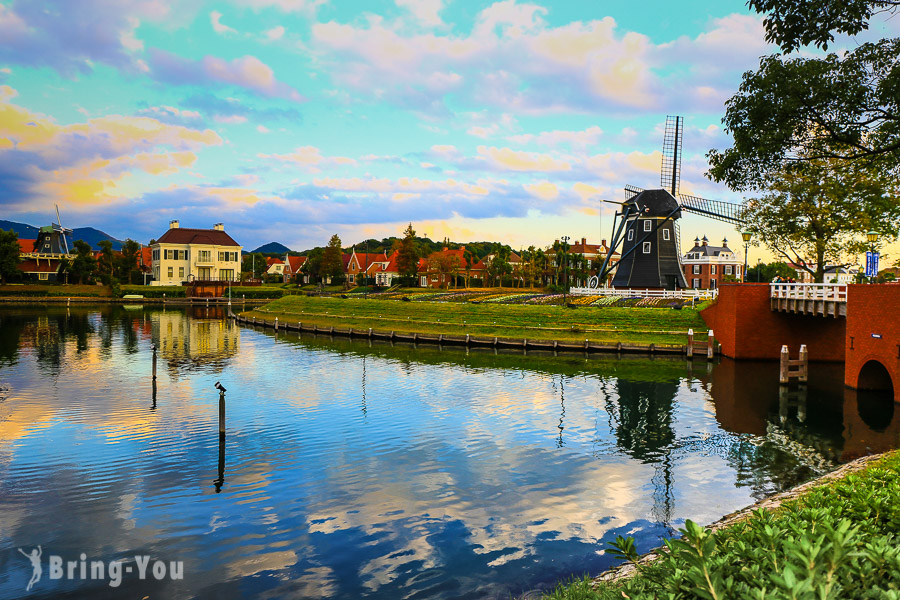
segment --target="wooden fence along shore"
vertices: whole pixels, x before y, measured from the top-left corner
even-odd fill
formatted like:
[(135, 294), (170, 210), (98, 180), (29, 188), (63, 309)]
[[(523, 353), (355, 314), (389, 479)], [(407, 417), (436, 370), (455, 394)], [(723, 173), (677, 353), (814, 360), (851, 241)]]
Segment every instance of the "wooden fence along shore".
[(233, 314), (229, 316), (242, 324), (280, 330), (364, 339), (371, 339), (472, 347), (488, 347), (559, 352), (600, 353), (628, 353), (700, 356), (710, 359), (719, 351), (711, 334), (699, 352), (700, 347), (694, 343), (692, 333), (688, 345), (660, 345), (654, 344), (644, 345), (618, 342), (614, 344), (593, 343), (586, 339), (582, 344), (569, 341), (537, 340), (491, 337), (476, 337), (469, 334), (452, 336), (443, 334), (435, 335), (389, 331), (377, 331), (371, 328), (365, 329), (322, 327), (295, 322), (279, 321), (277, 317), (272, 321)]

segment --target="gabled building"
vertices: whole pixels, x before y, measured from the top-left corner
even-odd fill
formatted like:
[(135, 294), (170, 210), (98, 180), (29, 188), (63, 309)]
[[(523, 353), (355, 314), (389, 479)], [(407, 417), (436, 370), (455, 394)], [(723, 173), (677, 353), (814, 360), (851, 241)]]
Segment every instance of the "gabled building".
[(271, 275), (283, 276), (284, 272), (285, 262), (279, 258), (271, 257), (266, 258), (267, 267), (266, 274)]
[(729, 277), (741, 282), (743, 264), (732, 249), (727, 246), (728, 240), (723, 238), (722, 247), (710, 246), (708, 239), (705, 235), (702, 239), (696, 237), (693, 247), (684, 256), (682, 260), (684, 275), (691, 289), (715, 289)]
[[(297, 256), (285, 255), (285, 265), (283, 271), (284, 282), (289, 282), (297, 275), (301, 273), (302, 268), (307, 259), (305, 256)], [(301, 283), (308, 283), (308, 275), (303, 275)]]
[(354, 247), (351, 253), (349, 261), (347, 265), (347, 276), (349, 285), (363, 285), (365, 282), (361, 274), (368, 271), (372, 278), (371, 272), (378, 272), (372, 269), (378, 266), (386, 266), (389, 262), (389, 258), (386, 251), (379, 253), (371, 253), (357, 252)]
[(26, 279), (34, 281), (53, 282), (62, 280), (59, 272), (64, 260), (74, 259), (74, 255), (70, 253), (68, 241), (61, 230), (54, 226), (46, 226), (39, 229), (38, 237), (33, 240), (19, 240), (20, 260), (18, 267), (25, 275)]
[(241, 246), (225, 232), (223, 223), (218, 223), (211, 229), (180, 228), (179, 221), (174, 220), (169, 223), (169, 228), (151, 247), (153, 281), (150, 285), (181, 285), (188, 282), (199, 281), (238, 281), (241, 267)]

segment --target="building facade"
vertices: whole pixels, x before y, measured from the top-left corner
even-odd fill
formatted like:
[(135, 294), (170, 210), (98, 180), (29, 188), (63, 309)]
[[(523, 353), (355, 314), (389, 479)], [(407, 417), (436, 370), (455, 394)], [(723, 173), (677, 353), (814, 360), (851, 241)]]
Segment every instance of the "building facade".
[(151, 255), (153, 279), (151, 285), (161, 286), (168, 285), (179, 285), (194, 281), (238, 281), (240, 276), (242, 247), (225, 232), (223, 224), (218, 223), (211, 229), (180, 228), (178, 220), (172, 220), (168, 230), (151, 247)]
[(741, 261), (734, 252), (727, 245), (728, 241), (724, 238), (721, 247), (709, 246), (708, 239), (705, 235), (702, 239), (696, 237), (693, 247), (683, 256), (682, 263), (685, 277), (690, 288), (697, 289), (715, 289), (727, 279), (733, 281), (741, 281), (743, 265)]

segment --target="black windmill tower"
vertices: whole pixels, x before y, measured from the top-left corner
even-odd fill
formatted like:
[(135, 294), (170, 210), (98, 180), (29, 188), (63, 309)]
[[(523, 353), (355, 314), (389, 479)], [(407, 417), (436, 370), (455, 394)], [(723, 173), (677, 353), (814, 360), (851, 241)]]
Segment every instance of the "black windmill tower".
[[(625, 201), (616, 203), (622, 207), (615, 215), (609, 253), (600, 270), (599, 281), (604, 281), (611, 271), (615, 270), (612, 286), (616, 288), (655, 289), (675, 290), (688, 287), (683, 272), (680, 245), (680, 229), (677, 221), (685, 210), (739, 226), (743, 221), (741, 217), (742, 207), (733, 203), (710, 200), (683, 194), (679, 192), (684, 122), (681, 116), (667, 116), (663, 148), (660, 188), (647, 190), (629, 185), (625, 186)], [(610, 259), (621, 246), (621, 257), (616, 265), (610, 265)]]

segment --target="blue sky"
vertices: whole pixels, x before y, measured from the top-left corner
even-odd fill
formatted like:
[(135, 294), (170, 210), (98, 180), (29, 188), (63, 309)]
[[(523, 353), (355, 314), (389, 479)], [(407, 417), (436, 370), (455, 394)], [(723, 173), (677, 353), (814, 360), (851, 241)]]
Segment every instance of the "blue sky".
[[(737, 201), (739, 197), (704, 178), (706, 150), (730, 145), (721, 128), (724, 101), (737, 90), (742, 72), (757, 67), (759, 56), (773, 52), (764, 40), (761, 18), (739, 1), (634, 3), (617, 0), (597, 3), (433, 0), (342, 2), (318, 0), (235, 0), (231, 2), (140, 0), (24, 1), (0, 1), (0, 217), (39, 225), (48, 223), (58, 202), (66, 227), (95, 226), (117, 237), (144, 241), (160, 236), (172, 218), (187, 226), (208, 227), (219, 220), (247, 248), (275, 239), (297, 250), (323, 244), (335, 232), (347, 243), (399, 234), (410, 220), (419, 233), (461, 241), (491, 239), (517, 246), (548, 245), (558, 236), (608, 238), (612, 219), (600, 198), (621, 199), (624, 184), (657, 187), (665, 115), (684, 114), (686, 123), (682, 192)], [(738, 238), (732, 228), (692, 217), (683, 221), (684, 237)]]

